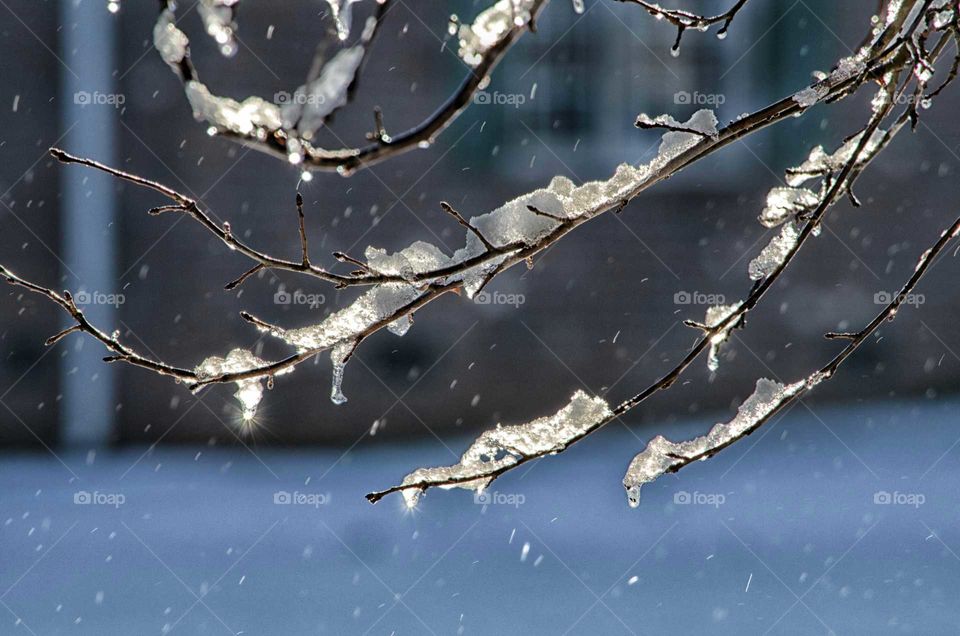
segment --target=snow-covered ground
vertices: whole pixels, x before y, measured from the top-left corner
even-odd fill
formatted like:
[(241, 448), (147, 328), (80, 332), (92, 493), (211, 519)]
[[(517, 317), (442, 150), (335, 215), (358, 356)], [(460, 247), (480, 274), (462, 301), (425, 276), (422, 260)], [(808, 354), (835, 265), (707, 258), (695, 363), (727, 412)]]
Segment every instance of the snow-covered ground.
[[(6, 455), (0, 463), (0, 633), (5, 634), (220, 634), (684, 634), (957, 633), (960, 621), (955, 592), (960, 581), (960, 444), (956, 401), (897, 403), (835, 408), (798, 404), (783, 417), (711, 460), (645, 486), (640, 508), (630, 509), (620, 483), (624, 469), (652, 432), (639, 431), (643, 443), (617, 424), (564, 454), (511, 473), (493, 485), (488, 506), (475, 503), (471, 493), (431, 491), (411, 513), (396, 494), (371, 507), (362, 497), (366, 491), (393, 484), (412, 468), (454, 460), (437, 441), (399, 448), (374, 436), (346, 455), (330, 450), (297, 451), (164, 447), (142, 457), (144, 447), (86, 455), (60, 455), (66, 467), (47, 454)], [(658, 432), (689, 436), (705, 432), (719, 415)], [(462, 452), (469, 440), (447, 441), (453, 451)], [(95, 503), (73, 503), (78, 492), (87, 492)]]

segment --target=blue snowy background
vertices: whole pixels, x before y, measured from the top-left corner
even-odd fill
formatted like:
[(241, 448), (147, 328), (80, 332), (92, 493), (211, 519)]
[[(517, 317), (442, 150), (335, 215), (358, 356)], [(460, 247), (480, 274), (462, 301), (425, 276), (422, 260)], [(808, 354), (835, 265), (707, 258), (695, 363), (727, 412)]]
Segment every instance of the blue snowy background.
[[(956, 98), (950, 91), (857, 182), (862, 209), (843, 202), (726, 348), (718, 375), (699, 360), (676, 385), (572, 449), (509, 473), (480, 501), (467, 491), (431, 491), (412, 512), (394, 495), (371, 507), (362, 495), (395, 483), (414, 467), (451, 463), (482, 429), (553, 413), (579, 388), (617, 402), (643, 389), (683, 357), (695, 335), (680, 322), (703, 317), (703, 297), (720, 294), (730, 302), (748, 293), (747, 263), (770, 238), (756, 218), (770, 189), (817, 144), (833, 147), (862, 124), (870, 96), (867, 90), (837, 106), (823, 106), (739, 142), (570, 235), (526, 268), (500, 275), (489, 290), (524, 298), (516, 307), (445, 298), (422, 310), (404, 339), (381, 332), (364, 343), (346, 370), (347, 405), (329, 403), (330, 362), (304, 365), (266, 395), (253, 436), (240, 435), (232, 387), (217, 387), (197, 395), (142, 370), (99, 364), (101, 350), (78, 334), (49, 349), (42, 344), (65, 320), (44, 301), (4, 287), (0, 305), (0, 634), (144, 634), (952, 634), (960, 632), (960, 515), (957, 395), (960, 367), (955, 258), (949, 252), (916, 289), (921, 296), (811, 395), (718, 456), (646, 487), (640, 509), (629, 509), (620, 481), (630, 460), (652, 436), (690, 437), (729, 417), (761, 376), (792, 382), (825, 363), (839, 348), (821, 334), (858, 327), (877, 313), (876, 296), (899, 288), (920, 254), (954, 218), (960, 143)], [(350, 177), (319, 173), (307, 184), (293, 166), (212, 137), (192, 118), (179, 83), (149, 44), (157, 3), (122, 0), (115, 16), (101, 0), (0, 0), (0, 263), (54, 288), (82, 289), (97, 270), (123, 302), (91, 310), (132, 345), (183, 366), (237, 346), (258, 346), (265, 359), (289, 353), (238, 318), (241, 309), (285, 325), (310, 325), (357, 294), (289, 275), (263, 276), (232, 295), (220, 289), (250, 265), (187, 220), (145, 215), (157, 196), (50, 160), (49, 145), (100, 158), (192, 194), (260, 247), (289, 257), (298, 251), (294, 191), (303, 192), (314, 261), (332, 267), (335, 248), (359, 255), (367, 244), (394, 250), (421, 239), (455, 250), (464, 234), (437, 206), (449, 200), (467, 216), (480, 214), (561, 174), (577, 181), (607, 177), (619, 161), (649, 161), (659, 136), (632, 127), (637, 113), (670, 113), (681, 119), (709, 104), (723, 123), (792, 93), (859, 44), (876, 2), (749, 2), (725, 39), (689, 31), (678, 58), (668, 55), (675, 31), (629, 3), (589, 0), (582, 15), (556, 0), (495, 71), (488, 92), (512, 96), (509, 104), (474, 104), (427, 150), (417, 150)], [(335, 135), (356, 142), (370, 127), (373, 106), (383, 105), (388, 132), (413, 126), (453, 91), (465, 72), (445, 34), (450, 13), (472, 17), (484, 2), (417, 3), (396, 1), (355, 99), (334, 121)], [(204, 34), (192, 1), (179, 7), (197, 67), (214, 90), (238, 99), (300, 85), (330, 24), (321, 0), (244, 1), (239, 15), (241, 50), (224, 60)], [(315, 307), (276, 303), (280, 289), (323, 297)], [(123, 97), (104, 104), (77, 103), (77, 89)], [(726, 1), (684, 4), (707, 13), (726, 9)]]

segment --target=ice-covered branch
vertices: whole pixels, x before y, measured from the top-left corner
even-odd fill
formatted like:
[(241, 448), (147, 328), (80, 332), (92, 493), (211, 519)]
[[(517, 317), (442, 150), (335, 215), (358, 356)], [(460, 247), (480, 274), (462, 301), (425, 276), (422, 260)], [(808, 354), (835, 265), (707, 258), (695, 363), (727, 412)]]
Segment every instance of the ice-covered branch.
[[(693, 463), (707, 459), (756, 430), (787, 405), (812, 390), (823, 381), (829, 379), (849, 356), (853, 354), (884, 322), (894, 319), (900, 306), (916, 286), (937, 257), (960, 232), (960, 217), (952, 225), (942, 232), (938, 240), (922, 254), (911, 276), (887, 305), (859, 332), (842, 334), (850, 343), (825, 365), (802, 380), (786, 385), (766, 379), (758, 379), (755, 391), (739, 408), (736, 417), (729, 422), (716, 424), (706, 435), (679, 442), (673, 442), (660, 435), (652, 439), (644, 450), (633, 459), (623, 480), (631, 507), (639, 505), (642, 486), (667, 473), (673, 473)], [(827, 334), (829, 338), (839, 334)]]
[[(742, 324), (743, 317), (755, 306), (793, 259), (805, 241), (818, 232), (819, 224), (827, 210), (850, 186), (850, 182), (877, 154), (903, 125), (908, 116), (902, 116), (886, 131), (880, 130), (881, 124), (894, 107), (896, 97), (905, 87), (898, 87), (898, 79), (904, 71), (900, 68), (887, 74), (887, 84), (882, 87), (874, 101), (870, 123), (832, 155), (818, 148), (796, 173), (790, 188), (777, 188), (768, 199), (768, 205), (761, 217), (774, 225), (794, 216), (782, 233), (750, 264), (750, 277), (758, 282), (746, 301), (719, 307), (711, 307), (704, 323), (687, 322), (705, 333), (679, 364), (649, 387), (613, 410), (610, 416), (586, 423), (573, 432), (560, 428), (555, 433), (549, 455), (559, 452), (628, 411), (655, 393), (672, 385), (684, 371), (706, 348), (710, 348), (709, 365), (716, 369), (718, 348), (728, 337), (730, 330)], [(507, 461), (493, 461), (488, 457), (479, 461), (469, 450), (459, 465), (451, 467), (418, 470), (407, 476), (400, 485), (367, 495), (372, 503), (392, 492), (403, 492), (408, 503), (415, 503), (419, 495), (430, 487), (460, 487), (481, 489), (508, 470), (545, 454), (515, 454)], [(802, 383), (788, 387), (758, 384), (758, 395), (733, 423), (717, 426), (710, 435), (679, 451), (692, 451), (693, 447), (708, 446), (718, 439), (741, 433), (756, 414), (765, 412), (760, 406), (794, 394), (806, 385)], [(819, 178), (823, 181), (821, 194), (795, 188), (813, 178)], [(641, 120), (652, 125), (660, 124), (674, 129), (680, 125), (668, 118), (651, 119), (641, 115)], [(678, 448), (663, 439), (661, 451), (668, 455)], [(853, 74), (833, 75), (834, 81), (843, 82), (851, 78)], [(813, 378), (805, 382), (812, 385)]]
[[(334, 366), (333, 401), (346, 400), (339, 387), (344, 365), (358, 344), (384, 327), (401, 336), (410, 327), (413, 313), (449, 291), (465, 290), (470, 296), (500, 272), (539, 253), (582, 224), (608, 210), (618, 210), (649, 187), (732, 142), (807, 108), (791, 96), (718, 130), (712, 112), (700, 111), (683, 124), (669, 117), (642, 118), (645, 123), (668, 128), (656, 158), (643, 166), (620, 165), (611, 179), (577, 185), (559, 176), (548, 187), (522, 196), (489, 213), (468, 219), (449, 208), (466, 230), (464, 246), (449, 257), (431, 244), (417, 243), (394, 254), (368, 247), (363, 261), (337, 253), (338, 259), (360, 267), (349, 275), (335, 275), (311, 264), (307, 249), (302, 203), (298, 198), (300, 260), (288, 260), (270, 256), (237, 239), (228, 224), (218, 224), (190, 198), (156, 182), (54, 149), (53, 154), (63, 162), (84, 164), (160, 193), (174, 202), (152, 209), (153, 213), (177, 212), (187, 214), (232, 249), (252, 259), (256, 264), (227, 287), (232, 288), (260, 270), (277, 269), (299, 272), (343, 286), (361, 284), (373, 286), (350, 305), (318, 324), (296, 329), (284, 328), (244, 313), (247, 321), (296, 348), (296, 353), (273, 362), (254, 359), (250, 353), (239, 349), (224, 357), (210, 357), (188, 372), (187, 385), (194, 389), (216, 383), (237, 383), (244, 412), (251, 417), (262, 392), (252, 387), (287, 371), (328, 349)], [(816, 231), (819, 218), (873, 154), (889, 140), (890, 130), (876, 142), (873, 128), (852, 140), (836, 154), (855, 157), (837, 176), (832, 170), (810, 171), (801, 182), (820, 177), (822, 197), (811, 190), (775, 198), (769, 209), (786, 199), (789, 209), (766, 214), (770, 223), (796, 215), (786, 225), (793, 233), (762, 252), (757, 267), (759, 283), (745, 302), (709, 314), (704, 324), (690, 323), (704, 331), (702, 339), (674, 375), (668, 373), (651, 391), (667, 387), (697, 355), (709, 346), (713, 365), (720, 345), (780, 273), (807, 237)], [(869, 80), (885, 80), (887, 96), (875, 108), (888, 108), (895, 79), (904, 68), (912, 68), (917, 58), (891, 46), (857, 63), (858, 73), (832, 73), (813, 85), (829, 99), (846, 95)], [(649, 395), (645, 391), (624, 403), (628, 409)], [(812, 213), (799, 209), (813, 203), (812, 197), (821, 202)], [(901, 23), (892, 23), (886, 28), (900, 32)], [(483, 23), (498, 33), (495, 21)]]
[[(372, 143), (358, 147), (323, 148), (313, 143), (314, 134), (336, 110), (347, 102), (356, 85), (359, 70), (373, 36), (384, 17), (389, 0), (377, 0), (377, 13), (369, 19), (358, 44), (340, 50), (320, 69), (316, 77), (289, 94), (277, 93), (282, 98), (272, 102), (253, 96), (241, 102), (212, 94), (200, 78), (190, 59), (188, 36), (175, 25), (175, 4), (169, 0), (161, 3), (161, 11), (154, 29), (154, 45), (163, 59), (181, 78), (195, 118), (208, 124), (210, 134), (221, 135), (283, 158), (308, 170), (335, 170), (345, 175), (411, 149), (428, 146), (470, 104), (474, 94), (488, 83), (490, 74), (509, 49), (523, 33), (533, 29), (536, 17), (549, 0), (499, 0), (479, 13), (472, 23), (459, 25), (457, 32), (459, 43), (458, 56), (471, 69), (454, 94), (421, 123), (401, 133), (389, 136), (383, 128), (382, 113), (377, 111), (375, 132), (369, 136)], [(350, 7), (355, 0), (331, 1), (341, 38), (345, 40), (349, 31)], [(214, 21), (223, 30), (222, 21)]]
[(450, 467), (421, 468), (407, 475), (399, 486), (381, 492), (368, 494), (367, 499), (373, 503), (393, 492), (401, 492), (409, 507), (415, 506), (422, 491), (434, 486), (446, 489), (457, 487), (472, 490), (481, 491), (500, 475), (521, 464), (547, 455), (559, 453), (612, 415), (609, 405), (600, 397), (591, 397), (582, 391), (576, 391), (568, 404), (555, 414), (518, 425), (500, 426), (485, 432), (465, 451), (459, 463)]
[(667, 9), (656, 3), (645, 0), (620, 0), (619, 1), (637, 4), (658, 19), (666, 20), (677, 28), (677, 35), (671, 50), (675, 55), (679, 53), (679, 49), (683, 35), (687, 29), (694, 29), (700, 31), (707, 31), (710, 26), (723, 22), (722, 26), (717, 32), (717, 37), (721, 39), (725, 38), (731, 24), (748, 0), (737, 0), (726, 12), (713, 16), (702, 15), (680, 9)]
[[(345, 360), (360, 342), (385, 326), (400, 334), (410, 328), (412, 313), (448, 292), (463, 289), (470, 295), (480, 290), (491, 278), (508, 268), (539, 253), (583, 223), (610, 209), (617, 210), (649, 187), (732, 142), (766, 126), (801, 112), (803, 108), (791, 96), (718, 131), (711, 112), (702, 110), (681, 126), (695, 132), (672, 130), (664, 135), (657, 158), (642, 166), (621, 165), (610, 179), (576, 186), (567, 179), (558, 176), (547, 188), (519, 197), (491, 213), (470, 219), (465, 246), (449, 257), (430, 244), (417, 243), (393, 255), (369, 247), (365, 262), (340, 255), (362, 268), (347, 276), (332, 274), (308, 262), (281, 259), (262, 253), (236, 238), (229, 228), (216, 224), (191, 199), (148, 180), (60, 152), (56, 153), (61, 160), (89, 165), (135, 183), (154, 188), (173, 200), (175, 205), (162, 208), (188, 214), (227, 245), (254, 260), (256, 264), (228, 287), (234, 287), (255, 272), (270, 268), (302, 272), (340, 285), (373, 284), (373, 288), (347, 307), (316, 325), (289, 330), (246, 315), (251, 323), (297, 348), (297, 353), (280, 360), (245, 368), (234, 366), (217, 373), (206, 373), (195, 383), (199, 386), (270, 377), (288, 370), (323, 351), (330, 350), (334, 366), (334, 400), (343, 401), (339, 386)], [(729, 319), (711, 328), (704, 336), (718, 346), (743, 314), (738, 310)], [(832, 93), (846, 93), (853, 78), (826, 78), (818, 83)], [(872, 59), (866, 77), (879, 77), (896, 68), (885, 58)]]

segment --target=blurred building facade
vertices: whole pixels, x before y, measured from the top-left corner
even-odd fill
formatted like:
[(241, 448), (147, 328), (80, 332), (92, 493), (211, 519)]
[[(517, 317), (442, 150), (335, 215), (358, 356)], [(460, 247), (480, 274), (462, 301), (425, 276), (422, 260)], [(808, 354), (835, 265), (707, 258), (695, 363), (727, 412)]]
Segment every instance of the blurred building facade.
[[(507, 272), (490, 289), (523, 296), (517, 306), (479, 305), (450, 296), (417, 313), (415, 325), (402, 340), (384, 331), (364, 343), (345, 374), (346, 405), (329, 403), (330, 364), (325, 356), (281, 379), (263, 401), (262, 426), (249, 444), (373, 443), (435, 433), (443, 437), (549, 413), (581, 387), (619, 401), (645, 387), (680, 358), (697, 336), (678, 321), (702, 318), (706, 306), (682, 300), (722, 294), (730, 303), (750, 291), (745, 268), (769, 237), (756, 220), (768, 190), (816, 144), (835, 145), (861, 125), (869, 95), (860, 95), (837, 107), (821, 107), (736, 144), (636, 199), (619, 215), (604, 215), (539, 257), (533, 270)], [(421, 238), (452, 252), (464, 234), (436, 205), (446, 199), (468, 215), (482, 213), (561, 174), (578, 181), (607, 177), (620, 161), (643, 162), (655, 154), (659, 135), (632, 127), (638, 112), (686, 117), (699, 107), (714, 107), (723, 123), (791, 93), (859, 44), (870, 10), (847, 3), (749, 4), (721, 42), (711, 33), (687, 32), (678, 58), (669, 54), (675, 30), (628, 4), (598, 0), (577, 16), (565, 2), (550, 3), (535, 34), (526, 34), (496, 71), (487, 92), (512, 98), (475, 104), (428, 150), (415, 151), (347, 178), (325, 173), (302, 185), (315, 260), (333, 266), (332, 250), (360, 254), (367, 244), (394, 250)], [(822, 333), (860, 324), (876, 313), (875, 295), (897, 289), (924, 248), (948, 221), (960, 135), (947, 125), (957, 98), (948, 95), (927, 116), (916, 134), (902, 136), (859, 182), (862, 209), (839, 203), (824, 229), (729, 345), (720, 372), (711, 378), (703, 363), (628, 420), (638, 433), (651, 423), (702, 412), (726, 411), (763, 376), (792, 380), (820, 365), (836, 348)], [(157, 196), (116, 182), (119, 212), (116, 224), (117, 281), (106, 293), (123, 295), (114, 310), (117, 326), (129, 344), (184, 366), (237, 346), (256, 346), (262, 357), (281, 356), (286, 350), (256, 333), (237, 315), (242, 308), (284, 325), (307, 325), (350, 301), (355, 294), (289, 275), (265, 275), (228, 294), (222, 286), (250, 266), (187, 219), (146, 216)], [(178, 82), (150, 48), (155, 5), (126, 2), (118, 15), (115, 81), (123, 102), (104, 105), (115, 118), (120, 166), (187, 192), (258, 247), (293, 256), (298, 248), (294, 197), (300, 173), (283, 162), (212, 137), (192, 118)], [(64, 95), (58, 93), (63, 41), (57, 2), (12, 2), (0, 33), (1, 262), (53, 287), (76, 289), (79, 282), (61, 264), (64, 218), (85, 213), (62, 205), (64, 170), (44, 154), (47, 147), (62, 143)], [(474, 15), (477, 4), (461, 2), (392, 8), (353, 106), (338, 115), (330, 139), (361, 140), (376, 104), (383, 107), (388, 131), (412, 127), (448, 95), (466, 72), (445, 39), (448, 14)], [(817, 391), (828, 399), (882, 399), (892, 394), (933, 398), (952, 389), (960, 375), (960, 333), (951, 317), (957, 298), (950, 259), (923, 284), (924, 304), (907, 308), (879, 342), (861, 351), (835, 380)], [(64, 368), (94, 343), (75, 335), (49, 350), (42, 343), (64, 323), (52, 305), (8, 287), (0, 296), (0, 438), (5, 444), (57, 444)], [(328, 21), (319, 2), (294, 2), (280, 12), (266, 2), (247, 1), (240, 14), (241, 49), (234, 60), (222, 58), (189, 11), (183, 18), (197, 66), (215, 91), (235, 97), (271, 95), (302, 83)], [(237, 410), (227, 386), (197, 395), (144, 371), (125, 367), (116, 374), (115, 438), (123, 442), (186, 441), (236, 443)], [(315, 308), (274, 302), (278, 289), (306, 291), (324, 298)], [(83, 363), (74, 372), (94, 383), (102, 369)], [(84, 0), (85, 11), (105, 11), (104, 3)]]

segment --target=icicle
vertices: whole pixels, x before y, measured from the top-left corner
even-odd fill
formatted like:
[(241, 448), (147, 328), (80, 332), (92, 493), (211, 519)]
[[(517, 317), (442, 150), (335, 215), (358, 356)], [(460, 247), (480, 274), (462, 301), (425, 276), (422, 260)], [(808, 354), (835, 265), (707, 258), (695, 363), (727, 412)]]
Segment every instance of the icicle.
[[(719, 368), (719, 354), (722, 346), (729, 338), (731, 331), (736, 325), (738, 321), (735, 321), (720, 332), (711, 337), (707, 363), (708, 369), (712, 372), (716, 372)], [(738, 302), (733, 304), (712, 306), (707, 309), (704, 324), (706, 327), (715, 328), (722, 323), (741, 307), (742, 302)]]
[[(229, 352), (225, 358), (214, 356), (206, 358), (195, 368), (195, 372), (200, 380), (207, 380), (230, 374), (242, 373), (263, 367), (267, 364), (247, 350), (238, 348)], [(238, 388), (235, 397), (241, 403), (243, 421), (249, 423), (255, 418), (258, 406), (263, 396), (263, 387), (261, 382), (265, 376), (258, 376), (251, 378), (245, 378), (235, 382)], [(293, 368), (291, 367), (276, 374), (281, 375), (292, 372)]]
[(342, 391), (342, 384), (346, 362), (353, 352), (356, 346), (354, 341), (347, 341), (336, 344), (331, 350), (330, 355), (333, 367), (331, 397), (331, 401), (335, 404), (339, 405), (347, 402), (347, 398)]

